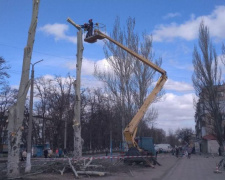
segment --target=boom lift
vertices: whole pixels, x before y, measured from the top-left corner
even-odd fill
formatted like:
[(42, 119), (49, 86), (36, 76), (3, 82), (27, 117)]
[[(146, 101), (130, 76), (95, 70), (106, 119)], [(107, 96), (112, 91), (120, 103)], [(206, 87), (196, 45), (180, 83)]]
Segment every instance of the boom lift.
[[(160, 78), (158, 80), (156, 85), (153, 90), (150, 94), (146, 99), (141, 107), (131, 121), (126, 127), (123, 133), (129, 149), (126, 155), (142, 155), (142, 154), (144, 150), (139, 147), (137, 142), (135, 141), (138, 125), (142, 119), (148, 108), (162, 88), (166, 81), (167, 80), (167, 76), (166, 71), (159, 67), (155, 64), (126, 47), (121, 44), (103, 33), (97, 29), (94, 30), (94, 35), (90, 37), (84, 39), (84, 41), (90, 43), (94, 43), (98, 41), (96, 40), (107, 39), (126, 51), (141, 61), (161, 74)], [(150, 162), (146, 159), (141, 158), (146, 162), (150, 165)], [(80, 26), (78, 25), (73, 22), (76, 26)], [(72, 20), (67, 20), (70, 21)]]
[(112, 42), (129, 53), (141, 61), (160, 73), (161, 73), (161, 76), (157, 82), (156, 86), (155, 87), (148, 97), (146, 99), (141, 107), (131, 121), (126, 127), (124, 131), (124, 136), (129, 148), (136, 147), (140, 152), (141, 150), (135, 140), (138, 125), (143, 117), (149, 106), (153, 101), (162, 88), (165, 83), (167, 79), (166, 71), (156, 65), (138, 54), (135, 52), (122, 45), (122, 44), (114, 40), (108, 36), (99, 31), (100, 30), (95, 29), (94, 34), (94, 36), (90, 37), (83, 40), (90, 43), (96, 42), (98, 38), (99, 39), (103, 39), (105, 38)]

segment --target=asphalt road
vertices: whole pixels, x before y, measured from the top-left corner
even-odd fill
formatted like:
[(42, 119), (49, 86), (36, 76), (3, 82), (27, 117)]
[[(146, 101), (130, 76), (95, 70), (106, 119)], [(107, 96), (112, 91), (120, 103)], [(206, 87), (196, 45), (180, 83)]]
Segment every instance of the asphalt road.
[(192, 155), (191, 159), (184, 158), (180, 158), (174, 165), (171, 169), (164, 177), (162, 180), (176, 180), (174, 179), (183, 180), (225, 180), (225, 170), (220, 171), (223, 173), (214, 173), (215, 169), (216, 171), (216, 166), (221, 158), (222, 157), (215, 157), (209, 156), (211, 157), (201, 156), (197, 155), (199, 156)]
[[(192, 156), (189, 160), (187, 157), (183, 157), (177, 158), (168, 154), (166, 155), (160, 154), (158, 158), (158, 161), (163, 165), (161, 166), (157, 166), (153, 169), (154, 168), (145, 168), (141, 170), (139, 169), (136, 171), (134, 170), (129, 173), (120, 173), (118, 174), (116, 173), (109, 176), (98, 178), (94, 177), (93, 179), (98, 180), (98, 179), (105, 180), (161, 180), (225, 180), (225, 170), (222, 171), (222, 173), (214, 173), (214, 170), (216, 170), (216, 164), (220, 161), (221, 157), (215, 157), (209, 156), (211, 157), (196, 155), (192, 155)], [(91, 179), (93, 178), (87, 178), (87, 179)]]

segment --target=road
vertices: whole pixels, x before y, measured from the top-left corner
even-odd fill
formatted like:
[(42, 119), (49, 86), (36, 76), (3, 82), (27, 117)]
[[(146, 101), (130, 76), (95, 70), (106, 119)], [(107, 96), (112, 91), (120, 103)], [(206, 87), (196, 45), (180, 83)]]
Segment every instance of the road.
[(192, 156), (191, 159), (184, 158), (180, 158), (174, 165), (163, 178), (162, 180), (173, 180), (177, 179), (182, 180), (220, 180), (225, 179), (225, 170), (221, 173), (216, 173), (212, 172), (216, 169), (216, 164), (218, 163), (221, 158), (222, 157), (216, 157), (196, 156)]
[(222, 171), (222, 173), (214, 173), (215, 168), (216, 170), (216, 165), (222, 157), (211, 157), (196, 155), (191, 155), (193, 156), (189, 159), (185, 157), (176, 158), (176, 157), (169, 155), (159, 155), (158, 160), (162, 165), (163, 166), (156, 166), (154, 169), (150, 168), (145, 168), (142, 170), (138, 169), (137, 171), (130, 171), (130, 173), (127, 173), (113, 174), (110, 176), (98, 178), (94, 178), (92, 179), (99, 180), (97, 179), (106, 180), (142, 180), (225, 180), (225, 170)]

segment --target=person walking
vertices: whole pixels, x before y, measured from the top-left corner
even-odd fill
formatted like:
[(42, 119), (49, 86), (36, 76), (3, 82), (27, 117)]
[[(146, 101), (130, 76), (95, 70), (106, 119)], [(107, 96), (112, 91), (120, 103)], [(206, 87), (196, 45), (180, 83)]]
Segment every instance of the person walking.
[(47, 158), (48, 156), (48, 149), (45, 149), (44, 152), (44, 157)]
[(109, 151), (107, 147), (105, 150), (106, 157), (107, 156), (108, 156)]
[(188, 148), (188, 157), (190, 160), (191, 157), (192, 149), (190, 145)]
[(63, 152), (61, 148), (59, 150), (59, 157), (62, 157)]
[(219, 146), (218, 151), (220, 157), (221, 155), (221, 148)]
[(176, 147), (176, 156), (178, 159), (179, 153), (179, 147)]
[(25, 149), (22, 153), (22, 161), (25, 161), (26, 160), (27, 154), (26, 150)]
[(58, 147), (55, 152), (56, 158), (60, 157), (59, 156), (59, 152)]
[(52, 156), (52, 151), (50, 147), (48, 150), (48, 157), (51, 158)]

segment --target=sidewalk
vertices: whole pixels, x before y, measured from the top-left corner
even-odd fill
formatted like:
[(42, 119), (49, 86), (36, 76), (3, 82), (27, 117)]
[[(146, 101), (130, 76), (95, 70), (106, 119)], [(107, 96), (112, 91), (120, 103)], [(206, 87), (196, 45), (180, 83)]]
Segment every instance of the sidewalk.
[(163, 178), (163, 180), (173, 180), (177, 179), (182, 180), (224, 180), (225, 178), (225, 171), (223, 170), (221, 174), (214, 173), (215, 168), (216, 170), (216, 164), (223, 158), (221, 157), (208, 157), (197, 155), (192, 155), (191, 159), (188, 159), (184, 157), (179, 159), (179, 160), (173, 167)]

